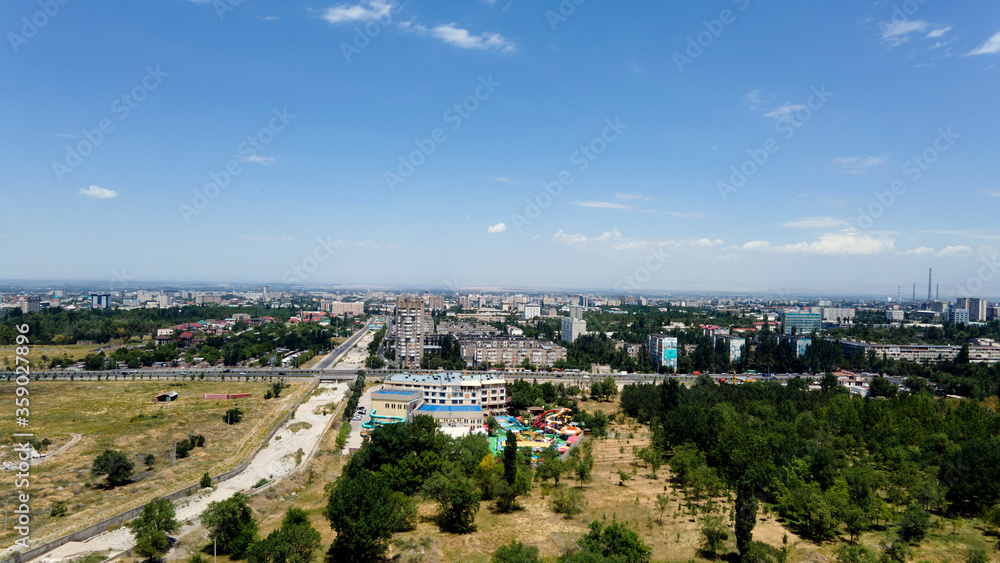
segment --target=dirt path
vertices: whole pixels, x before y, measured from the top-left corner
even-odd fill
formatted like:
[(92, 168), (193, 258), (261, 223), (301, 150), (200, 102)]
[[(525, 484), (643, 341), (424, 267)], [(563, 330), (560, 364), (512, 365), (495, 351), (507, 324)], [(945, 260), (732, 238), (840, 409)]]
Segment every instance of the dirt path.
[(83, 435), (79, 434), (71, 433), (71, 438), (68, 442), (49, 454), (48, 455), (49, 458), (57, 456), (61, 454), (79, 442)]
[[(275, 481), (288, 475), (298, 468), (296, 460), (298, 450), (302, 450), (301, 464), (320, 441), (333, 413), (322, 415), (322, 406), (342, 400), (347, 388), (344, 383), (319, 385), (321, 393), (314, 395), (297, 408), (295, 414), (256, 455), (244, 471), (230, 479), (219, 484), (215, 488), (184, 499), (176, 507), (176, 520), (183, 525), (177, 536), (183, 536), (199, 528), (198, 516), (214, 501), (226, 500), (237, 492), (250, 490), (261, 480)], [(134, 539), (127, 529), (121, 528), (96, 536), (85, 542), (71, 542), (59, 547), (35, 560), (45, 563), (53, 563), (92, 552), (102, 551), (111, 552), (109, 556), (134, 547)], [(288, 427), (298, 427), (293, 433)], [(310, 426), (304, 429), (302, 423)]]

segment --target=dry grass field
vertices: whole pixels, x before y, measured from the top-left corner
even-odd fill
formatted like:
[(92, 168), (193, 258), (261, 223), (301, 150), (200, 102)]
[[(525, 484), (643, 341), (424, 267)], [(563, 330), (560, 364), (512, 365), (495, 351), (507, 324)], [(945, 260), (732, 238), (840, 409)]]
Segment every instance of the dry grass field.
[[(264, 401), (262, 397), (271, 384), (228, 381), (209, 382), (89, 381), (66, 382), (32, 381), (29, 385), (31, 405), (28, 430), (38, 439), (50, 438), (49, 453), (70, 446), (31, 468), (30, 492), (33, 515), (32, 540), (35, 545), (146, 502), (158, 496), (195, 484), (204, 472), (216, 475), (232, 468), (248, 458), (287, 410), (308, 387), (296, 382), (276, 400)], [(137, 479), (131, 484), (111, 490), (102, 488), (103, 480), (90, 476), (91, 462), (107, 448), (125, 452), (134, 464)], [(14, 461), (12, 433), (19, 430), (14, 421), (14, 385), (0, 387), (0, 403), (10, 407), (0, 410), (0, 461)], [(192, 450), (188, 457), (171, 463), (173, 444), (194, 433), (206, 436), (205, 447)], [(223, 420), (224, 412), (235, 405), (245, 412), (245, 420), (228, 428)], [(250, 392), (253, 397), (232, 401), (203, 399), (204, 393), (235, 393)], [(57, 519), (49, 518), (48, 509), (57, 501), (66, 501), (69, 515)], [(169, 403), (153, 403), (153, 395), (170, 390), (179, 392), (179, 400)], [(14, 472), (1, 471), (0, 484), (6, 491), (14, 491)], [(152, 471), (147, 471), (142, 459), (148, 452), (157, 457)], [(8, 546), (14, 538), (12, 530), (0, 535), (0, 539)]]
[[(494, 514), (489, 503), (483, 502), (476, 518), (476, 532), (464, 535), (442, 533), (432, 519), (437, 507), (432, 501), (420, 503), (420, 521), (415, 531), (395, 535), (388, 556), (395, 561), (431, 563), (444, 562), (487, 563), (494, 549), (515, 539), (538, 548), (543, 559), (551, 562), (573, 546), (573, 542), (586, 533), (589, 522), (600, 519), (627, 521), (652, 548), (653, 561), (709, 561), (699, 549), (701, 517), (686, 512), (683, 494), (672, 486), (668, 468), (662, 466), (654, 480), (648, 468), (636, 463), (631, 449), (649, 444), (649, 435), (645, 428), (629, 422), (613, 424), (610, 438), (594, 440), (594, 480), (583, 487), (587, 503), (582, 514), (570, 520), (552, 512), (550, 496), (545, 496), (537, 483), (528, 496), (520, 499), (521, 509), (510, 514)], [(250, 502), (258, 516), (262, 536), (279, 527), (283, 512), (292, 505), (308, 510), (313, 526), (321, 533), (324, 552), (335, 537), (324, 515), (326, 502), (325, 485), (339, 476), (342, 460), (334, 445), (337, 422), (320, 445), (316, 455), (303, 470), (279, 482)], [(954, 531), (950, 523), (933, 531), (913, 554), (913, 561), (964, 561), (966, 546), (975, 544), (996, 556), (996, 538), (977, 521), (968, 521)], [(753, 538), (780, 548), (785, 535), (791, 548), (789, 562), (836, 562), (834, 552), (841, 540), (819, 544), (800, 539), (762, 508)], [(171, 559), (185, 559), (199, 550), (211, 556), (206, 531), (200, 530), (181, 539)], [(657, 494), (670, 494), (671, 502), (661, 521), (653, 505)], [(587, 411), (602, 410), (609, 414), (617, 411), (617, 403), (581, 403)], [(886, 532), (870, 532), (858, 540), (876, 549)], [(715, 499), (717, 513), (729, 521), (732, 506), (722, 497)], [(618, 469), (635, 474), (624, 486), (619, 485)], [(731, 561), (735, 554), (735, 542), (730, 528), (729, 552)], [(578, 487), (578, 483), (564, 479), (566, 486)], [(316, 553), (316, 561), (322, 561), (324, 553)], [(229, 558), (219, 557), (220, 562), (229, 563)]]
[[(31, 369), (43, 369), (43, 355), (48, 359), (68, 357), (77, 362), (102, 347), (97, 345), (74, 345), (34, 345), (29, 347), (28, 359), (31, 363)], [(8, 369), (15, 365), (15, 346), (0, 346), (0, 369)]]

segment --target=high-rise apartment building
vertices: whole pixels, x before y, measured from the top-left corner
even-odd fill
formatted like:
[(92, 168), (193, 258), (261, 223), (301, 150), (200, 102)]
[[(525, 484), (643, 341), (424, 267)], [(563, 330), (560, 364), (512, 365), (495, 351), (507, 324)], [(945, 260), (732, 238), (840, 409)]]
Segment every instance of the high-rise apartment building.
[(110, 302), (110, 294), (91, 294), (91, 309), (108, 309)]
[(952, 323), (957, 324), (966, 324), (970, 322), (970, 313), (968, 309), (962, 308), (954, 308), (949, 313), (949, 319)]
[(26, 314), (28, 313), (39, 312), (41, 309), (41, 302), (40, 297), (34, 296), (22, 296), (18, 298), (17, 303), (22, 312)]
[(561, 340), (568, 342), (574, 342), (578, 337), (586, 332), (586, 322), (587, 321), (571, 317), (562, 317), (561, 334)]
[(647, 341), (647, 347), (652, 361), (655, 365), (676, 368), (678, 364), (678, 338), (662, 334), (649, 334)]
[(987, 318), (987, 303), (986, 299), (978, 298), (958, 298), (956, 301), (956, 309), (967, 309), (969, 312), (969, 321), (974, 322), (986, 322)]
[(403, 368), (419, 369), (423, 355), (423, 343), (425, 331), (424, 300), (420, 298), (397, 297), (395, 313), (395, 340), (396, 358)]

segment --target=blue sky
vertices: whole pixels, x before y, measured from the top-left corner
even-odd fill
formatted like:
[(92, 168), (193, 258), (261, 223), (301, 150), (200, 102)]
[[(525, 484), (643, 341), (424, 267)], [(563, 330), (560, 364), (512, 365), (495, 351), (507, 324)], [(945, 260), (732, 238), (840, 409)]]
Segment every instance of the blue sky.
[(996, 254), (1000, 200), (1000, 109), (1000, 6), (995, 2), (771, 2), (728, 0), (695, 3), (497, 0), (460, 3), (164, 0), (153, 2), (6, 2), (0, 12), (4, 34), (2, 113), (0, 279), (181, 280), (366, 284), (457, 288), (483, 286), (615, 288), (633, 293), (687, 289), (895, 295), (897, 286), (925, 293), (927, 268), (934, 267), (943, 297), (967, 293), (1000, 296)]

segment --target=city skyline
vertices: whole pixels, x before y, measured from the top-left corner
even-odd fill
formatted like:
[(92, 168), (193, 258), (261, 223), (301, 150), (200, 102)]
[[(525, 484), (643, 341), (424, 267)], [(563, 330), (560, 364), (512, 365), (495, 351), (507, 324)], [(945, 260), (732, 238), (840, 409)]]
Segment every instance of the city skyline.
[(490, 0), (450, 7), (386, 1), (262, 3), (171, 0), (152, 6), (96, 6), (26, 3), (5, 7), (9, 75), (17, 86), (0, 93), (8, 134), (0, 160), (8, 172), (0, 181), (10, 212), (0, 219), (0, 280), (64, 279), (130, 282), (187, 281), (460, 289), (470, 287), (594, 288), (634, 294), (684, 291), (893, 296), (923, 295), (927, 269), (933, 267), (942, 299), (999, 296), (996, 212), (1000, 196), (994, 96), (1000, 71), (1000, 7), (984, 1), (956, 7), (915, 2), (807, 6), (728, 1), (709, 6), (641, 5), (642, 17), (619, 6), (551, 2), (535, 5)]

